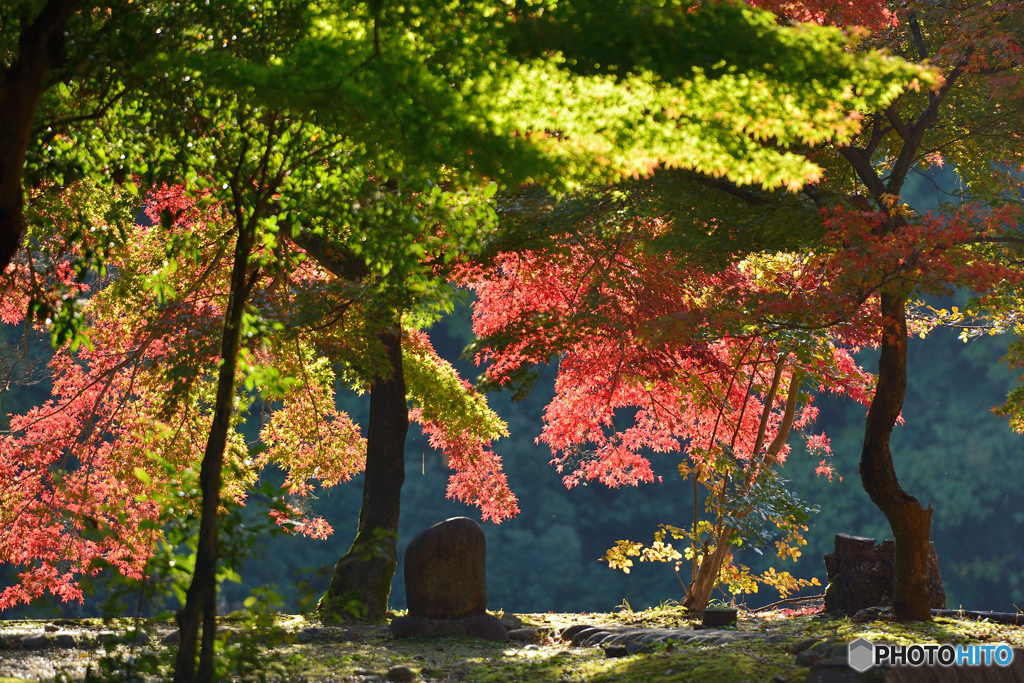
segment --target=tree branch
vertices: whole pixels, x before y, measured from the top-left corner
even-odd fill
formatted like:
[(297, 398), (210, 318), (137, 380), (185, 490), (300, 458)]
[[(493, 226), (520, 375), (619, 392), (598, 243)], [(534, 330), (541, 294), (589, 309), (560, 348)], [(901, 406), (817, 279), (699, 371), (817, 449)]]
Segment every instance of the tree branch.
[(913, 40), (918, 52), (919, 59), (923, 61), (930, 57), (922, 35), (921, 28), (915, 13), (911, 12), (908, 19), (908, 22)]
[(905, 142), (912, 142), (913, 138), (913, 134), (896, 111), (894, 106), (889, 106), (885, 111), (886, 116), (893, 126), (896, 131)]
[(370, 273), (364, 261), (345, 251), (344, 247), (337, 245), (329, 240), (310, 231), (301, 231), (294, 235), (288, 235), (289, 239), (326, 270), (339, 278), (350, 281), (358, 281)]
[(860, 149), (853, 147), (845, 146), (840, 148), (840, 153), (848, 160), (860, 179), (867, 187), (870, 193), (877, 198), (886, 193), (886, 188), (874, 169)]
[(963, 72), (966, 61), (962, 60), (948, 75), (943, 86), (936, 91), (929, 93), (929, 104), (921, 113), (909, 131), (909, 138), (905, 138), (904, 144), (891, 170), (886, 184), (888, 193), (896, 195), (900, 194), (903, 182), (915, 158), (922, 139), (928, 128), (934, 124), (937, 119), (939, 108), (945, 97)]
[(729, 182), (717, 179), (698, 173), (693, 173), (691, 178), (700, 184), (723, 191), (748, 203), (756, 205), (762, 205), (768, 203), (767, 200), (747, 190), (741, 188)]

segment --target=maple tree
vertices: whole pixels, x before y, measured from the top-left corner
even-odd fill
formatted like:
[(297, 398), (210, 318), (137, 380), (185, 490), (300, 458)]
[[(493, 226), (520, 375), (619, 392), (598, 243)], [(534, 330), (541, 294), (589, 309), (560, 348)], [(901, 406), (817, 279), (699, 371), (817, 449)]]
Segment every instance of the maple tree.
[[(604, 221), (575, 222), (576, 234), (562, 235), (546, 250), (499, 254), (493, 267), (466, 272), (467, 282), (479, 296), (474, 315), (478, 357), (490, 386), (528, 387), (534, 366), (558, 356), (555, 396), (544, 412), (545, 427), (538, 440), (548, 445), (568, 487), (593, 479), (612, 487), (655, 480), (647, 452), (681, 452), (685, 457), (678, 472), (707, 487), (711, 523), (699, 522), (696, 509), (691, 530), (667, 525), (650, 548), (624, 541), (606, 555), (611, 565), (629, 570), (633, 558), (678, 562), (682, 554), (664, 541), (666, 533), (691, 540), (685, 554), (695, 562), (684, 605), (702, 609), (719, 581), (739, 591), (755, 589), (746, 573), (730, 562), (731, 546), (756, 547), (767, 537), (750, 526), (752, 512), (776, 524), (786, 537), (777, 544), (779, 556), (797, 558), (805, 516), (789, 506), (771, 466), (785, 463), (790, 429), (802, 430), (811, 451), (823, 454), (817, 472), (830, 476), (828, 438), (808, 432), (816, 412), (808, 389), (848, 395), (866, 405), (872, 404), (875, 381), (853, 361), (852, 352), (882, 343), (885, 315), (880, 308), (880, 290), (894, 281), (913, 282), (917, 292), (943, 293), (956, 284), (985, 292), (1021, 279), (1018, 271), (969, 247), (980, 237), (1000, 235), (1016, 211), (983, 212), (969, 206), (953, 216), (923, 218), (896, 236), (877, 234), (888, 216), (866, 211), (828, 210), (822, 234), (802, 252), (753, 252), (723, 267), (697, 253), (663, 252), (656, 247), (679, 216), (627, 220), (629, 199), (595, 202)], [(800, 585), (786, 573), (770, 572), (760, 579), (785, 593)], [(649, 211), (650, 187), (666, 182), (664, 175), (634, 190)], [(925, 335), (935, 323), (918, 319), (911, 331)], [(770, 510), (760, 502), (767, 497), (777, 504)]]
[[(84, 309), (91, 323), (89, 347), (65, 348), (53, 359), (54, 400), (13, 420), (15, 434), (4, 439), (4, 558), (25, 566), (20, 583), (3, 591), (4, 606), (28, 601), (48, 590), (66, 599), (82, 599), (75, 577), (97, 571), (99, 559), (134, 577), (140, 575), (160, 535), (155, 493), (179, 472), (197, 469), (206, 448), (218, 357), (217, 334), (229, 290), (231, 245), (222, 239), (230, 227), (223, 205), (193, 200), (178, 187), (149, 193), (150, 226), (120, 225), (129, 232), (107, 257), (117, 274), (99, 285)], [(251, 387), (281, 403), (267, 418), (260, 438), (267, 448), (256, 455), (234, 429), (240, 417), (233, 416), (227, 433), (225, 499), (241, 501), (259, 469), (272, 462), (287, 470), (284, 490), (295, 502), (314, 488), (344, 482), (363, 469), (367, 443), (346, 415), (336, 412), (333, 397), (335, 376), (327, 359), (347, 360), (351, 381), (361, 385), (383, 363), (363, 325), (378, 326), (367, 288), (339, 281), (308, 258), (290, 272), (262, 271), (252, 305), (261, 315), (247, 314), (232, 399), (243, 409), (252, 402)], [(413, 418), (421, 422), (435, 445), (451, 453), (452, 494), (481, 505), (486, 518), (503, 519), (516, 511), (488, 442), (504, 433), (504, 425), (432, 350), (426, 337), (409, 329), (404, 361)], [(292, 505), (279, 521), (307, 535), (322, 537), (331, 531), (325, 522)], [(25, 297), (5, 309), (7, 322), (18, 322), (25, 312)], [(195, 245), (170, 256), (154, 246), (180, 240)], [(265, 257), (273, 250), (264, 244), (257, 255)], [(337, 305), (346, 306), (345, 315), (336, 318)], [(99, 541), (88, 530), (104, 531)], [(196, 515), (185, 501), (183, 513)]]
[[(320, 109), (330, 109), (369, 140), (401, 121), (405, 136), (380, 138), (392, 145), (458, 140), (485, 166), (511, 143), (458, 119), (468, 101), (490, 109), (490, 123), (514, 128), (559, 161), (556, 166), (576, 179), (646, 171), (660, 161), (745, 176), (783, 185), (795, 171), (809, 169), (797, 154), (744, 141), (735, 134), (748, 126), (787, 145), (790, 126), (830, 128), (843, 118), (834, 101), (887, 89), (908, 72), (905, 64), (873, 55), (851, 55), (840, 32), (779, 27), (770, 16), (730, 2), (645, 3), (585, 0), (513, 4), (469, 3), (460, 12), (446, 6), (286, 2), (278, 8), (260, 8), (239, 0), (187, 3), (164, 0), (13, 0), (0, 9), (0, 151), (0, 266), (7, 267), (17, 252), (26, 228), (25, 189), (48, 179), (61, 186), (86, 177), (109, 186), (134, 173), (146, 176), (147, 184), (177, 181), (183, 153), (153, 127), (145, 116), (165, 104), (154, 95), (166, 90), (183, 61), (200, 71), (234, 75), (237, 88), (252, 71), (230, 67), (231, 54), (243, 42), (252, 47), (268, 47), (276, 30), (295, 31), (284, 25), (304, 14), (328, 18), (317, 36), (298, 47), (308, 60), (303, 69), (277, 73), (276, 91)], [(420, 105), (443, 94), (436, 77), (447, 68), (454, 74), (482, 73), (481, 79), (464, 81), (464, 91), (440, 97), (454, 108), (430, 108), (430, 121), (406, 118)], [(437, 57), (400, 107), (387, 107), (402, 79), (417, 72), (406, 69), (427, 53)], [(388, 43), (404, 26), (424, 38), (415, 48)], [(859, 3), (837, 15), (861, 23), (877, 3)], [(304, 86), (320, 77), (335, 78), (333, 91), (319, 91)], [(327, 66), (326, 54), (350, 67), (342, 79)], [(558, 176), (533, 167), (525, 174), (542, 181)], [(582, 70), (598, 77), (584, 80), (567, 78), (565, 73)], [(479, 168), (497, 178), (513, 169)], [(447, 132), (436, 140), (428, 135), (440, 124)], [(733, 112), (714, 124), (707, 114)], [(662, 105), (662, 116), (651, 117), (652, 105)], [(787, 4), (763, 3), (771, 11)]]
[[(771, 300), (794, 290), (812, 291), (821, 274), (813, 260), (751, 258), (723, 270), (702, 270), (684, 259), (649, 251), (647, 246), (665, 226), (656, 220), (623, 227), (617, 235), (602, 240), (600, 233), (563, 237), (558, 249), (500, 256), (494, 270), (474, 272), (469, 281), (479, 298), (474, 312), (474, 329), (482, 338), (478, 359), (488, 363), (485, 378), (494, 386), (518, 379), (522, 371), (559, 353), (556, 395), (545, 411), (545, 427), (538, 440), (549, 445), (567, 487), (593, 479), (613, 487), (655, 480), (647, 452), (679, 452), (685, 456), (678, 471), (709, 489), (708, 510), (716, 512), (710, 527), (694, 517), (692, 531), (669, 527), (675, 538), (690, 538), (687, 556), (695, 565), (686, 605), (703, 610), (727, 560), (732, 538), (749, 520), (755, 487), (765, 488), (759, 495), (777, 500), (782, 495), (770, 473), (773, 466), (786, 460), (789, 430), (808, 428), (817, 412), (803, 386), (805, 382), (867, 402), (870, 378), (858, 367), (835, 332), (798, 333), (789, 326), (762, 320), (783, 315), (784, 307)], [(781, 506), (774, 513), (757, 510), (783, 530), (787, 538), (778, 544), (779, 555), (797, 557), (805, 515)], [(627, 569), (642, 547), (622, 541), (607, 557), (612, 565)], [(681, 555), (660, 535), (644, 559), (680, 560)], [(826, 456), (818, 467), (829, 474), (827, 438), (808, 434), (809, 441)], [(788, 574), (772, 574), (765, 579), (785, 592), (798, 585)], [(738, 542), (759, 545), (760, 535), (743, 528)], [(810, 302), (793, 302), (796, 311)]]

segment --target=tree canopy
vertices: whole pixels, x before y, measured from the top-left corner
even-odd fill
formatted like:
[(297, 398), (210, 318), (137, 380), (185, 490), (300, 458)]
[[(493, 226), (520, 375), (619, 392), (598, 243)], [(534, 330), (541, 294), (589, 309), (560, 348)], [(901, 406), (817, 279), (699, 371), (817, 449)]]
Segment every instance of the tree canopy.
[[(191, 680), (199, 618), (212, 626), (218, 512), (225, 498), (240, 502), (257, 469), (273, 462), (287, 471), (286, 493), (299, 497), (277, 519), (315, 537), (330, 530), (297, 502), (315, 486), (344, 482), (374, 459), (374, 413), (367, 442), (334, 401), (335, 382), (398, 396), (387, 425), (417, 420), (454, 469), (447, 494), (479, 506), (485, 519), (500, 521), (519, 511), (490, 443), (507, 432), (481, 395), (436, 354), (422, 330), (449, 308), (457, 283), (469, 283), (481, 296), (478, 325), (492, 383), (518, 379), (536, 363), (562, 353), (558, 391), (542, 437), (571, 476), (619, 484), (651, 479), (642, 449), (683, 450), (685, 470), (710, 488), (718, 513), (714, 543), (691, 532), (692, 559), (709, 558), (699, 584), (706, 603), (731, 537), (757, 509), (799, 543), (802, 521), (796, 503), (769, 513), (746, 501), (785, 455), (788, 432), (814, 420), (807, 383), (869, 401), (872, 391), (849, 352), (894, 338), (882, 330), (913, 294), (964, 285), (1007, 294), (1018, 281), (1002, 252), (1014, 213), (997, 202), (1016, 182), (1009, 171), (993, 182), (977, 161), (1012, 163), (1016, 118), (1003, 111), (1016, 62), (998, 48), (1015, 25), (1012, 11), (985, 34), (955, 32), (942, 14), (846, 11), (844, 3), (761, 3), (796, 20), (868, 23), (876, 33), (792, 22), (741, 3), (574, 2), (347, 4), (330, 2), (86, 3), (52, 0), (3, 8), (4, 74), (0, 128), (0, 262), (6, 266), (3, 321), (18, 324), (26, 314), (54, 332), (53, 401), (13, 420), (3, 444), (1, 560), (24, 567), (20, 584), (4, 589), (0, 608), (49, 592), (80, 599), (75, 577), (95, 571), (100, 560), (139, 577), (161, 534), (156, 489), (185, 480), (174, 473), (201, 468), (201, 531), (194, 580), (182, 621), (180, 680)], [(946, 216), (912, 217), (897, 198), (907, 172), (946, 154), (986, 203)], [(251, 451), (236, 429), (258, 391), (268, 412), (260, 447)], [(941, 37), (947, 45), (915, 61), (890, 55)], [(609, 436), (616, 409), (636, 406), (635, 427)], [(213, 627), (205, 629), (199, 678), (211, 673)], [(978, 124), (1006, 135), (968, 136)]]

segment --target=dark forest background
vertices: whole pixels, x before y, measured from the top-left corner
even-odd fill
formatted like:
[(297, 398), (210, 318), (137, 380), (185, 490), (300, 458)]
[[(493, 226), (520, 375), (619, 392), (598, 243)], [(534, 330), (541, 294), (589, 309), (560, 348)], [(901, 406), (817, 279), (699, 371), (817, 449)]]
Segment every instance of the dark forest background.
[[(953, 331), (939, 329), (928, 338), (911, 340), (908, 366), (909, 389), (903, 412), (906, 423), (894, 432), (892, 444), (896, 469), (904, 488), (934, 510), (932, 535), (951, 608), (1010, 610), (1024, 605), (1024, 438), (1011, 432), (1004, 420), (990, 413), (1016, 381), (1016, 374), (999, 361), (1011, 340), (1008, 335), (961, 342)], [(651, 455), (662, 482), (611, 491), (597, 483), (567, 491), (550, 462), (550, 450), (533, 442), (541, 430), (543, 409), (553, 393), (554, 370), (549, 368), (530, 397), (512, 404), (507, 393), (490, 396), (492, 406), (508, 423), (511, 436), (496, 445), (521, 508), (521, 515), (500, 525), (483, 524), (487, 539), (490, 607), (523, 612), (570, 611), (608, 611), (625, 602), (637, 609), (681, 598), (685, 592), (670, 565), (638, 563), (628, 576), (598, 560), (619, 538), (650, 542), (659, 522), (687, 526), (692, 518), (692, 488), (677, 475), (678, 455)], [(744, 553), (738, 559), (754, 568), (776, 567), (826, 584), (822, 555), (830, 551), (837, 532), (887, 539), (887, 522), (861, 489), (858, 467), (866, 408), (851, 402), (819, 396), (820, 416), (814, 428), (831, 436), (837, 477), (831, 482), (814, 474), (817, 459), (804, 451), (798, 435), (791, 440), (793, 450), (783, 470), (793, 492), (821, 509), (812, 518), (803, 555), (796, 563)], [(237, 609), (256, 587), (271, 585), (286, 599), (282, 609), (296, 611), (324, 589), (333, 563), (347, 550), (357, 525), (362, 477), (340, 487), (323, 491), (311, 505), (332, 524), (336, 533), (325, 542), (295, 537), (266, 538), (258, 545), (258, 557), (242, 566), (242, 583), (225, 583), (222, 594), (226, 609)], [(465, 515), (479, 520), (476, 510), (444, 499), (448, 473), (439, 455), (413, 425), (407, 443), (399, 553), (417, 532), (450, 516)], [(469, 378), (479, 370), (459, 355), (472, 338), (469, 304), (463, 304), (429, 331), (436, 348)], [(903, 195), (918, 210), (934, 209), (943, 189), (952, 189), (956, 174), (947, 169), (918, 179)], [(14, 386), (0, 397), (0, 414), (20, 412), (48, 397), (47, 381), (29, 386)], [(5, 616), (93, 615), (97, 605), (62, 605), (47, 599), (26, 610), (9, 611)], [(369, 398), (340, 390), (339, 404), (365, 426)], [(405, 608), (402, 561), (393, 583), (391, 606)], [(779, 596), (765, 588), (745, 600), (751, 606), (766, 604)], [(259, 426), (257, 415), (246, 424), (247, 437), (255, 441)], [(45, 351), (36, 351), (35, 371), (45, 370)], [(8, 330), (9, 346), (22, 344), (21, 332)], [(873, 370), (874, 352), (862, 353), (861, 361)], [(0, 583), (15, 572), (13, 567), (0, 566)], [(45, 347), (46, 339), (32, 340), (33, 347)]]

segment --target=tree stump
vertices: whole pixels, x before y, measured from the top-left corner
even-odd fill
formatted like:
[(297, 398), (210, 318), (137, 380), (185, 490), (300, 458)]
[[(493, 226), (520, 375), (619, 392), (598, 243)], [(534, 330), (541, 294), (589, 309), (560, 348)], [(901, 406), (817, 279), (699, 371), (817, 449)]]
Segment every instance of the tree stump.
[[(835, 538), (835, 552), (824, 556), (828, 582), (825, 593), (824, 608), (825, 612), (852, 615), (861, 610), (891, 603), (893, 594), (893, 567), (895, 546), (893, 540), (887, 540), (876, 546), (875, 539), (839, 534)], [(931, 609), (942, 609), (946, 608), (946, 595), (942, 585), (934, 543), (930, 543), (928, 557), (928, 590)]]

